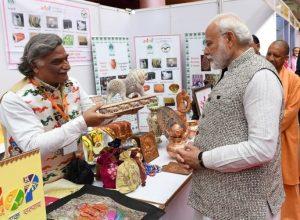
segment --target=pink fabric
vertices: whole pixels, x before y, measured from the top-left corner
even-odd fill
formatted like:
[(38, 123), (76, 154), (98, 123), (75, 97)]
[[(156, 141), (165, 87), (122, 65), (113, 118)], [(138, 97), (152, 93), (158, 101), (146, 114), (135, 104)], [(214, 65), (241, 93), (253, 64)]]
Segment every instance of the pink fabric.
[(116, 182), (117, 168), (118, 166), (117, 161), (113, 154), (109, 152), (105, 152), (98, 158), (97, 162), (100, 166), (101, 167), (98, 174), (96, 174), (100, 176), (103, 183), (103, 187), (106, 188), (110, 188), (115, 189), (116, 187)]
[(113, 148), (107, 147), (102, 150), (97, 160), (97, 164), (99, 164), (100, 168), (97, 174), (98, 177), (102, 180), (104, 189), (105, 188), (110, 188), (115, 189), (116, 187), (116, 182), (117, 170), (119, 164), (123, 162), (119, 160), (119, 154), (125, 150), (121, 148)]
[(292, 71), (295, 72), (296, 71), (297, 57), (296, 56), (292, 56), (290, 60), (290, 66), (289, 66)]
[(282, 65), (286, 68), (289, 68), (289, 64), (288, 60), (285, 60), (284, 65)]

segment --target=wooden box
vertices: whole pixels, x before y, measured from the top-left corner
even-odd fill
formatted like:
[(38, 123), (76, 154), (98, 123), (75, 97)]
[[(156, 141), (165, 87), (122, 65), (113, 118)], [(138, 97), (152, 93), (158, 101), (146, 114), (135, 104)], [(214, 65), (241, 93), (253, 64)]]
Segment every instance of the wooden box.
[(152, 132), (148, 132), (146, 133), (141, 133), (133, 136), (133, 138), (137, 143), (139, 148), (140, 146), (141, 150), (141, 151), (145, 161), (148, 163), (157, 158), (159, 155), (156, 142), (155, 139), (154, 133)]

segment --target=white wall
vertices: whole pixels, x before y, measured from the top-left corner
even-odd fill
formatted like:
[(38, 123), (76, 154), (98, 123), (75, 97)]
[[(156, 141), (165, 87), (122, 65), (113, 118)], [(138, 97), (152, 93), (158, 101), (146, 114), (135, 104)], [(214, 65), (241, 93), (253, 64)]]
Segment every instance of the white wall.
[(209, 22), (217, 13), (218, 8), (217, 5), (217, 1), (209, 1), (203, 2), (197, 4), (183, 5), (179, 5), (171, 7), (171, 34), (181, 34), (181, 49), (182, 67), (182, 71), (183, 87), (186, 88), (186, 63), (185, 44), (184, 33), (203, 32), (205, 31), (206, 27)]
[(111, 36), (113, 35), (128, 36), (128, 32), (130, 27), (130, 21), (131, 17), (129, 13), (124, 10), (111, 7), (103, 6), (99, 6), (99, 13), (100, 25), (101, 29), (100, 34), (103, 35)]
[(264, 0), (250, 0), (252, 1), (246, 0), (225, 0), (223, 6), (223, 12), (231, 12), (237, 14), (247, 25), (252, 33), (255, 33), (259, 28), (273, 13), (273, 11)]
[[(0, 95), (8, 89), (15, 83), (23, 78), (21, 74), (16, 70), (10, 70), (8, 69), (6, 51), (4, 33), (5, 33), (3, 24), (1, 20), (0, 25)], [(0, 19), (4, 20), (2, 18), (2, 14)], [(1, 6), (2, 8), (2, 3)]]
[(255, 33), (255, 35), (259, 38), (261, 47), (260, 50), (261, 55), (265, 56), (267, 52), (268, 48), (272, 42), (276, 40), (276, 13), (274, 12), (269, 18), (265, 20), (265, 21), (259, 28)]
[(265, 1), (261, 0), (253, 0), (249, 1), (243, 0), (225, 0), (223, 6), (223, 12), (231, 12), (237, 14), (248, 26), (251, 32), (259, 38), (261, 47), (260, 51), (262, 55), (265, 55), (269, 46), (272, 42), (276, 40), (276, 14), (269, 6)]

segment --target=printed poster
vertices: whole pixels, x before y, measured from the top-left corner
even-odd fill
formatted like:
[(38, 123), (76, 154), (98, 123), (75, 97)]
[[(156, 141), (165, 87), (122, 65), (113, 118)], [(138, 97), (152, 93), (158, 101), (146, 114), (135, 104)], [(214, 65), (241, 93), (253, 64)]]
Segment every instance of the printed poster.
[[(96, 37), (92, 37), (92, 44), (93, 62), (97, 96), (98, 95), (105, 96), (107, 95), (107, 85), (110, 80), (115, 79), (125, 79), (128, 74), (130, 70), (130, 60), (129, 45), (129, 41), (128, 37), (118, 36), (98, 36)], [(120, 120), (125, 120), (130, 122), (134, 133), (138, 132), (138, 123), (136, 115), (125, 115), (117, 119)], [(121, 101), (120, 95), (116, 95), (113, 99), (114, 102)]]
[(187, 90), (192, 98), (192, 88), (200, 88), (205, 86), (205, 82), (212, 84), (214, 84), (219, 73), (219, 70), (212, 70), (210, 63), (206, 56), (204, 55), (205, 43), (205, 32), (201, 32), (197, 33), (185, 33), (185, 42), (186, 64), (186, 72), (187, 86)]
[(44, 196), (41, 160), (39, 150), (35, 150), (4, 160), (0, 161), (0, 174), (1, 178), (0, 185), (0, 219), (6, 219), (10, 220), (17, 219), (31, 220), (36, 219), (46, 219), (45, 199)]
[(1, 124), (0, 125), (0, 154), (5, 151), (4, 136)]
[(73, 65), (86, 65), (91, 63), (91, 51), (90, 38), (91, 34), (90, 19), (90, 14), (89, 9), (77, 3), (59, 0), (54, 1), (34, 0), (3, 0), (1, 6), (2, 18), (4, 26), (4, 31), (6, 48), (8, 65), (10, 69), (16, 69), (24, 50), (24, 47), (31, 37), (39, 33), (53, 33), (59, 35), (63, 40), (63, 45), (69, 55), (69, 62)]
[[(162, 106), (167, 106), (175, 109), (176, 105), (176, 94), (182, 90), (182, 76), (181, 67), (180, 44), (180, 39), (179, 35), (163, 35), (161, 36), (147, 36), (135, 37), (135, 44), (136, 62), (137, 68), (144, 69), (147, 71), (147, 79), (144, 86), (145, 94), (154, 94), (158, 97), (159, 105)], [(149, 111), (146, 107), (139, 111), (139, 127), (141, 131), (148, 131), (147, 119)]]

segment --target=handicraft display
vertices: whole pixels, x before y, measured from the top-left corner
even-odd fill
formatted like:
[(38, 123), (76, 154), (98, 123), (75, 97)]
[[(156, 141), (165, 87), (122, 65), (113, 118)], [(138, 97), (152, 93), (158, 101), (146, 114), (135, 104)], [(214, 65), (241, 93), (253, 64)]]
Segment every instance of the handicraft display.
[(92, 165), (95, 164), (95, 159), (100, 153), (103, 148), (108, 141), (112, 141), (112, 138), (106, 133), (102, 130), (98, 128), (94, 128), (86, 134), (82, 136), (83, 150), (86, 162)]
[(180, 127), (184, 128), (184, 130), (186, 130), (186, 126), (176, 112), (172, 109), (168, 107), (160, 107), (157, 112), (157, 118), (158, 124), (160, 128), (164, 135), (168, 138), (169, 136), (167, 132), (167, 130), (171, 128), (174, 124), (179, 124)]
[(106, 114), (110, 113), (119, 116), (127, 114), (134, 114), (136, 113), (142, 108), (146, 105), (156, 101), (156, 97), (153, 95), (146, 95), (148, 96), (144, 96), (137, 98), (128, 99), (128, 100), (115, 103), (109, 104), (103, 106), (99, 109), (99, 113)]
[(102, 130), (108, 134), (114, 139), (118, 138), (119, 139), (123, 142), (125, 141), (132, 136), (131, 124), (129, 122), (125, 121), (116, 121), (118, 122), (114, 122), (101, 127)]
[(166, 107), (162, 107), (158, 109), (158, 121), (160, 128), (164, 133), (164, 134), (168, 139), (169, 142), (167, 146), (167, 151), (170, 156), (170, 157), (175, 158), (176, 156), (176, 149), (180, 148), (184, 148), (184, 147), (188, 140), (188, 134), (186, 125), (178, 115), (175, 111), (170, 108)]
[(103, 182), (103, 187), (106, 188), (115, 189), (123, 193), (128, 193), (134, 191), (141, 183), (143, 187), (146, 182), (146, 172), (144, 167), (142, 163), (143, 157), (138, 148), (131, 148), (127, 150), (120, 148), (107, 147), (103, 149), (99, 156), (97, 160), (97, 169), (96, 174), (97, 178)]
[(187, 134), (188, 134), (187, 130), (183, 127), (176, 123), (172, 125), (171, 128), (167, 129), (167, 132), (169, 136), (169, 142), (167, 146), (167, 151), (172, 158), (176, 158), (177, 153), (176, 152), (177, 149), (183, 149), (188, 140)]
[(145, 161), (148, 163), (149, 163), (153, 160), (159, 156), (159, 155), (156, 142), (155, 139), (154, 133), (152, 132), (147, 132), (149, 133), (144, 133), (137, 135), (133, 136), (133, 138), (137, 143), (140, 148)]
[(188, 175), (193, 172), (191, 171), (193, 170), (189, 170), (183, 167), (183, 166), (176, 162), (169, 162), (169, 164), (165, 165), (163, 165), (162, 170), (164, 172), (176, 173), (177, 174)]
[(191, 120), (187, 121), (188, 137), (189, 139), (193, 139), (196, 136), (199, 122), (198, 120)]
[(135, 95), (143, 96), (145, 95), (143, 86), (145, 82), (147, 75), (146, 71), (139, 69), (134, 69), (136, 70), (131, 70), (125, 79), (113, 79), (108, 83), (107, 88), (107, 103), (111, 103), (112, 101), (112, 97), (113, 97), (117, 94), (121, 95), (122, 100), (127, 100), (130, 95), (134, 96)]
[(163, 211), (153, 206), (127, 197), (115, 191), (107, 190), (100, 188), (86, 185), (81, 189), (73, 194), (70, 195), (47, 206), (47, 219), (89, 220), (99, 219), (104, 220), (108, 220), (117, 219), (122, 220), (129, 219), (133, 220), (144, 219), (159, 219), (164, 213)]
[[(133, 191), (138, 188), (138, 187), (141, 183), (141, 171), (135, 159), (133, 159), (131, 155), (131, 151), (127, 150), (129, 151), (125, 151), (120, 154), (119, 160), (124, 161), (118, 166), (117, 170), (116, 181), (116, 189), (122, 193), (128, 193)], [(144, 171), (144, 186), (145, 184), (146, 176)]]
[(156, 142), (157, 144), (162, 142), (161, 138), (160, 137), (162, 134), (162, 132), (159, 127), (157, 119), (157, 111), (159, 108), (159, 106), (157, 102), (154, 102), (149, 104), (148, 103), (147, 107), (150, 111), (150, 113), (147, 118), (147, 122), (149, 127), (149, 131), (154, 133)]
[(188, 94), (185, 90), (183, 90), (177, 94), (176, 98), (177, 106), (177, 110), (176, 112), (180, 117), (183, 122), (186, 123), (187, 119), (186, 120), (186, 115), (191, 109), (191, 100)]

